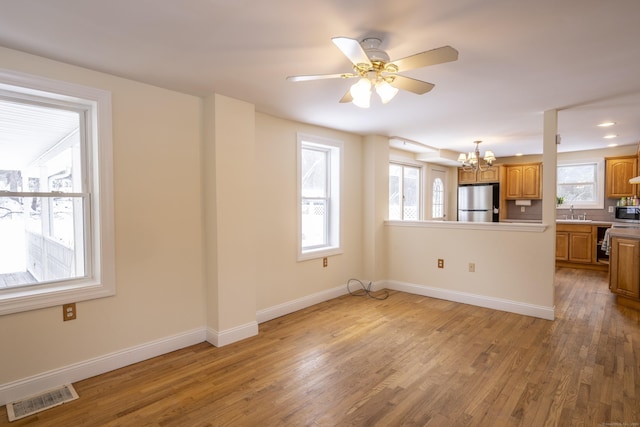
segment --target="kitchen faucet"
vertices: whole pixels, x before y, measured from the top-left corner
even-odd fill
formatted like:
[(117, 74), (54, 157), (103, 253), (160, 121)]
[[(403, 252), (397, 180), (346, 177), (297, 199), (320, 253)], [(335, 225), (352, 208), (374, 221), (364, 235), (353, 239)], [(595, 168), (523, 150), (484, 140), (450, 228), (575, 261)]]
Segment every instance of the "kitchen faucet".
[(573, 220), (574, 218), (573, 209), (574, 209), (572, 204), (571, 206), (570, 204), (570, 219)]

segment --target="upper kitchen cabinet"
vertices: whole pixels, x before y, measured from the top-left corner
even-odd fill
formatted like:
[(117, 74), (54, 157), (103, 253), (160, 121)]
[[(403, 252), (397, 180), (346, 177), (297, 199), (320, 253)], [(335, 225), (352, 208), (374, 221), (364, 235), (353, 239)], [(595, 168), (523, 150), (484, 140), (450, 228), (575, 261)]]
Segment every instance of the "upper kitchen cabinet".
[(541, 199), (541, 163), (532, 163), (528, 164), (504, 165), (505, 175), (505, 199)]
[(632, 196), (636, 195), (636, 185), (629, 184), (629, 179), (638, 176), (638, 157), (634, 155), (633, 156), (605, 157), (606, 187), (606, 198), (616, 198)]
[(458, 168), (458, 185), (481, 183), (498, 183), (500, 180), (500, 165), (495, 165), (487, 170), (483, 170), (476, 172), (471, 171), (467, 171), (462, 168)]

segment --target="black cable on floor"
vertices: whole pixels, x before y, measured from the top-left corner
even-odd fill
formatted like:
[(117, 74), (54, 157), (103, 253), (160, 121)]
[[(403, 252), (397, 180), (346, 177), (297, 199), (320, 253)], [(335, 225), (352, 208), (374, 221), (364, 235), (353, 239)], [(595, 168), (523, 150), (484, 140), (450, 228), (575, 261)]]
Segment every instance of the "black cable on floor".
[[(388, 298), (389, 294), (387, 290), (384, 290), (384, 294), (381, 296), (375, 296), (371, 293), (374, 292), (371, 290), (372, 282), (365, 286), (363, 282), (357, 279), (349, 279), (347, 283), (347, 289), (350, 295), (355, 296), (367, 296), (373, 299), (380, 300), (384, 300)], [(351, 288), (352, 282), (355, 282), (360, 285), (361, 289), (358, 289), (352, 292)]]

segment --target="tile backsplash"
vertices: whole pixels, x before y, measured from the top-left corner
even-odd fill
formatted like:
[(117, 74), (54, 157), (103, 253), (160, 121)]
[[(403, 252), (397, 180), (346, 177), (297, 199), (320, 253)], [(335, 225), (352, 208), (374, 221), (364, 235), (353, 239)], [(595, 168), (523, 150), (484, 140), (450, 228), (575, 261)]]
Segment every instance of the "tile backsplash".
[[(507, 200), (507, 218), (511, 220), (541, 220), (542, 216), (542, 200), (531, 200), (531, 206), (525, 206), (525, 212), (521, 212), (521, 206), (516, 206), (514, 200)], [(574, 209), (574, 215), (581, 215), (586, 213), (586, 218), (595, 221), (614, 221), (614, 213), (607, 210), (611, 206), (615, 206), (619, 199), (605, 199), (605, 209)], [(565, 215), (570, 215), (570, 209), (556, 209), (556, 218), (563, 219)]]

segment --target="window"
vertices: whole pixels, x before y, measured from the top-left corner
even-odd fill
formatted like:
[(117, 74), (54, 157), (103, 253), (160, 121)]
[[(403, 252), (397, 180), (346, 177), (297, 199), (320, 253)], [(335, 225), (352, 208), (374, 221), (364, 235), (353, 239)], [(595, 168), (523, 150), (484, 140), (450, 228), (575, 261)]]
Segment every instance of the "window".
[(110, 96), (108, 92), (16, 73), (0, 71), (0, 314), (4, 314), (112, 295), (115, 291), (113, 257), (113, 225), (111, 183)]
[(565, 197), (561, 208), (567, 208), (572, 205), (574, 208), (585, 209), (602, 209), (604, 204), (603, 195), (604, 180), (603, 179), (603, 161), (586, 161), (582, 163), (560, 164), (557, 167), (557, 197)]
[(444, 184), (441, 178), (435, 178), (433, 182), (432, 195), (432, 219), (440, 219), (444, 218)]
[(340, 242), (340, 188), (342, 164), (342, 154), (343, 144), (338, 141), (329, 140), (308, 135), (298, 134), (298, 148), (299, 222), (299, 244), (298, 259), (303, 260), (341, 253)]
[(421, 168), (397, 163), (390, 163), (389, 168), (389, 220), (420, 220), (420, 190)]

